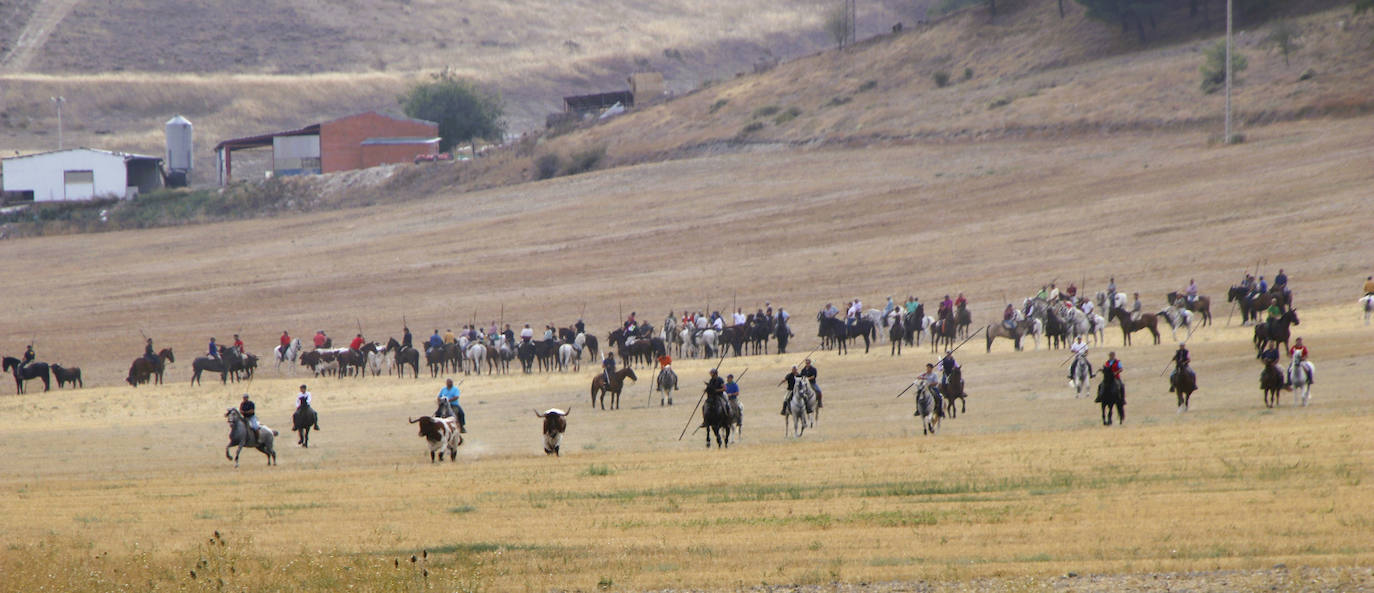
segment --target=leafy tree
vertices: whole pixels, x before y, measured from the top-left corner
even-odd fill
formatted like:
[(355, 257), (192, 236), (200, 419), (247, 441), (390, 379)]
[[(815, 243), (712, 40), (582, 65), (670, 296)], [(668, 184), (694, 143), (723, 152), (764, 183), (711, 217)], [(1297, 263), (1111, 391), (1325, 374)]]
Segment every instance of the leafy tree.
[(850, 42), (849, 35), (851, 29), (850, 20), (850, 13), (846, 5), (843, 3), (827, 12), (824, 24), (825, 31), (829, 33), (836, 42), (838, 47), (843, 48), (848, 40)]
[(1262, 42), (1265, 47), (1279, 50), (1283, 55), (1286, 68), (1289, 64), (1289, 56), (1302, 48), (1300, 40), (1301, 31), (1291, 20), (1283, 20), (1276, 23)]
[(469, 143), (475, 139), (498, 140), (505, 132), (504, 107), (499, 93), (481, 88), (473, 81), (459, 77), (448, 68), (441, 72), (431, 75), (431, 80), (417, 84), (398, 100), (407, 116), (437, 122), (440, 136), (440, 151), (448, 151), (454, 146)]
[(1087, 9), (1088, 16), (1106, 22), (1120, 24), (1123, 34), (1129, 32), (1134, 27), (1141, 43), (1147, 42), (1145, 26), (1148, 22), (1152, 31), (1156, 26), (1157, 18), (1164, 13), (1165, 5), (1164, 0), (1076, 0)]
[(1374, 10), (1374, 0), (1356, 0), (1355, 2), (1354, 11), (1357, 15), (1366, 11)]
[[(1222, 40), (1213, 45), (1206, 50), (1204, 63), (1200, 68), (1202, 79), (1201, 87), (1204, 92), (1210, 94), (1224, 88), (1226, 77), (1226, 42)], [(1248, 67), (1248, 60), (1232, 47), (1231, 63), (1233, 83), (1238, 81), (1238, 75)]]

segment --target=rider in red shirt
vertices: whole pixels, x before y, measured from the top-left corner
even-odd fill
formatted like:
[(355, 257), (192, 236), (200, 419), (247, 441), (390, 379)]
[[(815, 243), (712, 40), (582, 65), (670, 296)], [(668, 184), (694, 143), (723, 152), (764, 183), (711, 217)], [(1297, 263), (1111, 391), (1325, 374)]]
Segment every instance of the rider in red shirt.
[(280, 339), (280, 343), (283, 350), (289, 347), (291, 343), (291, 338), (288, 332), (284, 330), (282, 335)]
[(365, 342), (362, 334), (357, 334), (350, 344), (350, 349), (357, 351), (361, 349)]
[(234, 334), (234, 341), (232, 347), (241, 357), (244, 353), (244, 345), (238, 334)]
[(322, 330), (318, 330), (313, 339), (313, 342), (316, 349), (320, 349), (323, 348), (327, 338), (325, 334)]
[[(1298, 358), (1299, 360), (1306, 361), (1308, 357), (1308, 349), (1303, 343), (1301, 337), (1297, 337), (1294, 344), (1289, 350), (1290, 358)], [(1298, 356), (1299, 352), (1302, 356)]]

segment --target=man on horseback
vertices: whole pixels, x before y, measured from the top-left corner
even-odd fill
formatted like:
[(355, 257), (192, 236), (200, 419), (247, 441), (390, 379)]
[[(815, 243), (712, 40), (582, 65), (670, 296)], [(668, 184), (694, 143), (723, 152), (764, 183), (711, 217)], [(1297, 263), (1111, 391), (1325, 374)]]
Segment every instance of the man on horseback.
[(1374, 295), (1374, 276), (1368, 276), (1363, 288), (1365, 296)]
[(1008, 331), (1014, 331), (1016, 327), (1015, 316), (1016, 318), (1016, 312), (1014, 307), (1012, 304), (1008, 303), (1003, 313), (1003, 319), (1002, 324)]
[(1069, 298), (1071, 302), (1077, 297), (1077, 286), (1071, 281), (1070, 283), (1064, 292)]
[(961, 368), (952, 355), (952, 350), (948, 350), (945, 356), (940, 360), (941, 368), (941, 385), (942, 391), (948, 391), (949, 377), (955, 370)]
[(708, 397), (713, 396), (719, 396), (724, 395), (725, 387), (725, 383), (718, 375), (718, 370), (713, 368), (709, 372), (710, 378), (707, 382), (705, 390)]
[(1115, 298), (1117, 291), (1117, 286), (1113, 277), (1111, 277), (1106, 290), (1107, 302), (1106, 306), (1108, 310), (1116, 306), (1115, 303)]
[(943, 319), (954, 316), (953, 315), (954, 302), (947, 293), (937, 308), (937, 319)]
[(603, 360), (603, 375), (604, 385), (608, 388), (611, 384), (611, 379), (614, 375), (616, 371), (616, 365), (613, 351), (608, 350)]
[(35, 354), (32, 344), (28, 344), (26, 349), (22, 357), (22, 360), (19, 367), (21, 370), (28, 364), (34, 360), (36, 355)]
[(1273, 288), (1282, 293), (1287, 293), (1287, 288), (1288, 278), (1283, 268), (1280, 268), (1274, 280)]
[(673, 379), (673, 391), (678, 389), (676, 372), (671, 369), (672, 359), (666, 352), (657, 358), (657, 361), (660, 367), (660, 373), (666, 373)]
[[(1104, 364), (1102, 371), (1105, 376), (1116, 382), (1120, 389), (1123, 404), (1125, 400), (1125, 388), (1121, 376), (1123, 368), (1120, 360), (1116, 358), (1116, 352), (1109, 352), (1108, 360)], [(1108, 382), (1104, 381), (1099, 387), (1099, 397)]]
[(1075, 341), (1069, 348), (1075, 357), (1069, 368), (1068, 379), (1073, 380), (1077, 365), (1081, 364), (1088, 365), (1090, 379), (1094, 373), (1087, 358), (1089, 352), (1089, 348), (1082, 336), (1078, 336)]
[(1187, 306), (1190, 308), (1196, 305), (1198, 294), (1198, 287), (1194, 279), (1191, 279), (1185, 291), (1187, 302)]
[(413, 337), (411, 332), (409, 328), (403, 326), (403, 337), (401, 341), (401, 347), (404, 349), (413, 348)]
[(433, 333), (428, 340), (426, 349), (429, 351), (437, 350), (443, 347), (443, 342), (439, 332), (436, 327)]
[(742, 415), (740, 405), (738, 401), (738, 396), (740, 392), (739, 385), (735, 382), (733, 374), (727, 374), (726, 380), (724, 386), (724, 392), (728, 400), (732, 413), (735, 417), (740, 419), (740, 423), (742, 426)]
[(159, 362), (159, 358), (154, 349), (153, 340), (150, 338), (146, 338), (145, 349), (143, 356), (146, 359), (151, 363), (155, 365)]
[(795, 390), (796, 382), (799, 376), (797, 367), (793, 366), (788, 374), (777, 385), (781, 385), (785, 382), (787, 386), (786, 392), (782, 405), (781, 415), (786, 416), (788, 413), (788, 409), (791, 398)]
[[(446, 346), (451, 344), (455, 344), (457, 340), (454, 331), (448, 328), (447, 327), (443, 336), (443, 344)], [(528, 324), (526, 324), (525, 328), (529, 328)]]
[(214, 337), (211, 337), (209, 341), (208, 348), (208, 357), (218, 360), (220, 356), (219, 348)]
[(299, 385), (299, 393), (297, 396), (296, 408), (298, 409), (303, 405), (310, 407), (312, 403), (313, 399), (312, 393), (307, 390), (307, 386), (304, 384)]
[(317, 330), (317, 332), (313, 338), (313, 343), (315, 350), (323, 349), (328, 339), (323, 330)]
[(1276, 365), (1279, 359), (1280, 355), (1277, 347), (1277, 343), (1271, 341), (1268, 348), (1261, 352), (1258, 357), (1261, 361), (1267, 365)]
[(286, 361), (288, 356), (288, 349), (290, 348), (292, 340), (288, 332), (284, 330), (280, 338), (280, 348), (279, 361)]
[(230, 348), (233, 349), (239, 357), (243, 357), (244, 353), (244, 345), (238, 334), (233, 334), (234, 340)]
[(256, 446), (260, 425), (255, 412), (255, 403), (251, 401), (249, 394), (244, 393), (239, 408), (241, 414), (248, 426), (246, 442), (247, 446)]
[(809, 358), (804, 360), (803, 367), (800, 372), (799, 376), (806, 378), (809, 382), (813, 390), (816, 394), (817, 407), (823, 407), (822, 402), (822, 392), (818, 385), (817, 381), (818, 373), (816, 367), (812, 366), (812, 362)]
[[(1312, 365), (1308, 360), (1308, 348), (1304, 345), (1301, 337), (1297, 337), (1293, 345), (1289, 350), (1290, 359), (1296, 359), (1306, 372), (1307, 376), (1307, 384), (1314, 384), (1314, 374)], [(1289, 375), (1286, 385), (1291, 388), (1294, 379)]]
[(1178, 348), (1173, 356), (1174, 370), (1171, 374), (1171, 382), (1170, 392), (1174, 392), (1174, 381), (1180, 372), (1187, 373), (1193, 380), (1196, 387), (1196, 377), (1195, 373), (1190, 367), (1190, 357), (1189, 352), (1186, 347), (1186, 343), (1180, 342)]
[(349, 349), (359, 353), (365, 342), (362, 334), (359, 332), (351, 342)]
[[(925, 372), (919, 375), (913, 383), (914, 386), (919, 386), (923, 384), (931, 393), (933, 397), (936, 414), (942, 418), (944, 415), (943, 396), (940, 387), (940, 380), (934, 370), (934, 365), (931, 363), (927, 363)], [(920, 416), (919, 410), (913, 414)]]
[(1134, 322), (1139, 320), (1142, 312), (1142, 307), (1138, 292), (1135, 292), (1132, 308), (1130, 311), (1130, 320)]
[(459, 402), (460, 392), (457, 386), (455, 386), (451, 378), (447, 378), (445, 385), (438, 393), (438, 400), (441, 402), (439, 408), (434, 415), (436, 417), (445, 417), (448, 415), (444, 412), (445, 402), (452, 413), (457, 418), (459, 426), (459, 433), (466, 433), (465, 423), (465, 413)]

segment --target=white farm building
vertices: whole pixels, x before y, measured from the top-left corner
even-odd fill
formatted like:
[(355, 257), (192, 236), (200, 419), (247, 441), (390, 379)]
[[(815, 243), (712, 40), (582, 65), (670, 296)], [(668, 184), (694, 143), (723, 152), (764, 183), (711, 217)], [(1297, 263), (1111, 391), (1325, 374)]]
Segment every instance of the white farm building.
[(7, 158), (0, 162), (0, 177), (3, 181), (3, 192), (12, 200), (43, 202), (91, 200), (97, 198), (131, 198), (142, 192), (147, 192), (163, 187), (162, 158), (87, 148), (78, 148)]

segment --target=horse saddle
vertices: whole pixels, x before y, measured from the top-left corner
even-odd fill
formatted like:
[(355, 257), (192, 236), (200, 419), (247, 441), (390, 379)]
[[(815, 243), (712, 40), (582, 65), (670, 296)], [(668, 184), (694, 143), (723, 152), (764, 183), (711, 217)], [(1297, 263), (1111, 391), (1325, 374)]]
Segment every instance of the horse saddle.
[(1003, 327), (1010, 331), (1014, 331), (1016, 328), (1016, 324), (1014, 320), (1004, 320), (1002, 323)]

